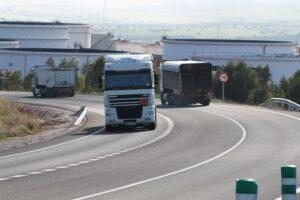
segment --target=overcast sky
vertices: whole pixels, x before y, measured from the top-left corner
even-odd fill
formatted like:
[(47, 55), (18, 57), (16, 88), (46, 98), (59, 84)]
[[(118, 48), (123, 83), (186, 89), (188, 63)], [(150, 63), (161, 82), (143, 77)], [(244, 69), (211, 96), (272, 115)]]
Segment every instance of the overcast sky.
[(208, 0), (106, 0), (106, 4), (103, 0), (0, 0), (0, 17), (3, 19), (32, 20), (52, 20), (57, 19), (62, 21), (79, 20), (89, 21), (88, 20), (101, 22), (103, 15), (106, 22), (125, 22), (164, 23), (189, 23), (210, 22), (235, 21), (291, 21), (300, 20), (300, 0)]

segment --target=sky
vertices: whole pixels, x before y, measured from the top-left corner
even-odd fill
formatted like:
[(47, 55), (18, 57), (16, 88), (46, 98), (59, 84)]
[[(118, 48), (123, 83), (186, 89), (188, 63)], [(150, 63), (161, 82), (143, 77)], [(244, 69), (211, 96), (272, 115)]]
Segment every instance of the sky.
[(300, 21), (300, 0), (207, 0), (83, 0), (0, 0), (0, 18), (11, 20), (33, 20), (37, 21), (46, 20), (75, 21), (81, 21), (95, 23), (110, 23), (114, 22), (121, 23), (165, 23), (174, 24), (193, 23), (214, 22), (219, 23), (226, 22), (263, 22), (286, 21)]

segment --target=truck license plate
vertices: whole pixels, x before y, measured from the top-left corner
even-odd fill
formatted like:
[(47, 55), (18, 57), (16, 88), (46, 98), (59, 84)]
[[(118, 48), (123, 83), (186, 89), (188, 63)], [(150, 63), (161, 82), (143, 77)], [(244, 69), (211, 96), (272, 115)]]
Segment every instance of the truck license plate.
[(125, 122), (125, 125), (128, 126), (132, 126), (136, 125), (136, 122)]

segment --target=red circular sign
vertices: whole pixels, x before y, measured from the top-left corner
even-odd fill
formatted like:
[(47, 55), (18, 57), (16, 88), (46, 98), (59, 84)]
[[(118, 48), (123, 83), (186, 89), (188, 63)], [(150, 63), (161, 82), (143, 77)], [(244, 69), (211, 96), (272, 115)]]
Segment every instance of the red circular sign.
[(226, 83), (228, 80), (229, 79), (227, 73), (223, 72), (221, 74), (220, 72), (219, 78), (222, 83)]

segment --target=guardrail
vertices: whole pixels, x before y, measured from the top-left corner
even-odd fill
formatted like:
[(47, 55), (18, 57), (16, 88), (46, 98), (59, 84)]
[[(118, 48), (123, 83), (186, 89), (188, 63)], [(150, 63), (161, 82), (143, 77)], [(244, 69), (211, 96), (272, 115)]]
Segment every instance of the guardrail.
[(78, 115), (78, 118), (74, 124), (74, 126), (78, 126), (82, 121), (85, 117), (87, 113), (87, 106), (82, 106), (80, 110), (75, 114)]
[(293, 111), (297, 111), (300, 112), (300, 105), (290, 100), (281, 98), (272, 98), (260, 105), (262, 107), (270, 108), (274, 108), (274, 106), (280, 107), (281, 108), (285, 110)]

